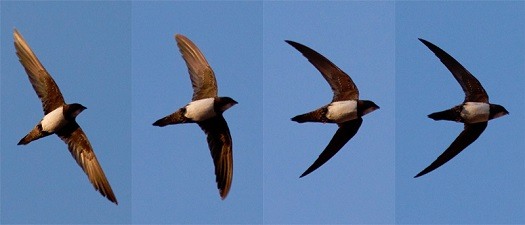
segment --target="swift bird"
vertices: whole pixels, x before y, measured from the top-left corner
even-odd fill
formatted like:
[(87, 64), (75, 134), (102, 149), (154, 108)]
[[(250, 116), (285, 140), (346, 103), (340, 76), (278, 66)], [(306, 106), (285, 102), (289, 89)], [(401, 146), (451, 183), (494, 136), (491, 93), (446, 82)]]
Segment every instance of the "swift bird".
[(163, 127), (167, 125), (186, 123), (197, 123), (206, 134), (208, 144), (215, 167), (216, 180), (220, 195), (223, 200), (227, 197), (231, 186), (233, 171), (232, 140), (228, 126), (222, 114), (238, 102), (229, 97), (218, 97), (218, 91), (216, 79), (213, 71), (202, 53), (195, 44), (183, 35), (177, 34), (175, 38), (182, 56), (186, 63), (194, 91), (191, 102), (170, 115), (156, 121), (153, 125)]
[(446, 150), (433, 162), (426, 168), (416, 175), (415, 178), (422, 176), (438, 168), (453, 158), (478, 138), (488, 125), (488, 120), (494, 119), (509, 114), (509, 113), (503, 106), (489, 103), (489, 98), (485, 90), (477, 79), (455, 59), (440, 48), (433, 44), (423, 39), (418, 39), (431, 50), (449, 70), (460, 85), (465, 93), (465, 98), (463, 103), (450, 109), (430, 114), (428, 117), (434, 120), (446, 120), (464, 123), (464, 129)]
[(78, 103), (66, 104), (62, 95), (58, 87), (53, 79), (43, 66), (19, 32), (15, 28), (14, 33), (14, 43), (19, 60), (24, 68), (33, 87), (36, 93), (41, 100), (44, 113), (43, 119), (24, 137), (19, 141), (18, 145), (26, 145), (35, 140), (54, 134), (60, 137), (68, 146), (70, 152), (80, 167), (84, 170), (95, 189), (112, 202), (118, 204), (117, 200), (105, 175), (98, 161), (90, 143), (86, 135), (77, 123), (75, 119), (86, 107)]
[(304, 55), (320, 72), (329, 84), (334, 94), (332, 102), (322, 107), (311, 112), (293, 117), (291, 120), (299, 123), (310, 122), (336, 123), (339, 127), (332, 139), (317, 159), (300, 177), (303, 177), (314, 171), (325, 163), (331, 158), (356, 134), (362, 123), (362, 116), (380, 108), (374, 102), (367, 100), (359, 100), (359, 93), (358, 89), (349, 76), (326, 58), (308, 47), (293, 41), (286, 40), (287, 43), (291, 45)]

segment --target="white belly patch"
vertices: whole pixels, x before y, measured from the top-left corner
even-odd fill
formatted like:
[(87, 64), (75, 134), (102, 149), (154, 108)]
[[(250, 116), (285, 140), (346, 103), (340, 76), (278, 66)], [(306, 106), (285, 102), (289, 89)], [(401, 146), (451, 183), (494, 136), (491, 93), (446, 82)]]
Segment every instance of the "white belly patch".
[(357, 101), (353, 100), (347, 100), (349, 101), (344, 101), (332, 102), (328, 107), (328, 111), (326, 115), (327, 118), (336, 122), (336, 123), (340, 123), (355, 119), (357, 118)]
[(464, 120), (466, 123), (470, 123), (485, 122), (489, 120), (490, 105), (486, 103), (478, 102), (466, 102), (463, 107), (461, 112), (461, 116)]
[(202, 99), (191, 102), (184, 108), (186, 108), (186, 112), (184, 116), (194, 121), (202, 121), (213, 117), (217, 115), (216, 114), (214, 110), (214, 98), (205, 98), (207, 99)]
[(45, 115), (41, 122), (42, 127), (43, 131), (50, 132), (54, 132), (59, 129), (64, 125), (66, 124), (66, 121), (63, 114), (63, 107), (60, 107)]

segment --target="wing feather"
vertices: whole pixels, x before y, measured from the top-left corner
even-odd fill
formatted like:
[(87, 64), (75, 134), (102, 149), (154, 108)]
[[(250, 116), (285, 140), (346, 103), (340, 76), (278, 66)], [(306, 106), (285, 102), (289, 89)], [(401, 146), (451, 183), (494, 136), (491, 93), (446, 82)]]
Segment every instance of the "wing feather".
[(358, 118), (353, 120), (352, 120), (339, 124), (339, 128), (336, 132), (331, 140), (327, 146), (319, 156), (317, 160), (299, 177), (303, 177), (316, 170), (330, 159), (356, 134), (360, 127), (362, 123), (362, 118)]
[(215, 171), (217, 187), (219, 189), (221, 198), (225, 199), (227, 196), (231, 187), (233, 172), (233, 164), (232, 141), (228, 126), (223, 116), (220, 115), (213, 118), (198, 123), (201, 128), (207, 135), (207, 140), (212, 158), (215, 166)]
[(68, 126), (64, 128), (56, 134), (68, 145), (68, 148), (73, 157), (86, 174), (95, 189), (112, 202), (118, 204), (117, 200), (107, 179), (98, 161), (90, 143), (86, 135), (76, 122), (71, 122)]
[(330, 86), (334, 94), (332, 102), (338, 101), (351, 100), (357, 100), (359, 97), (359, 92), (357, 87), (352, 80), (349, 75), (348, 75), (329, 60), (322, 55), (310, 48), (299, 43), (287, 40), (286, 42), (291, 45), (304, 55), (319, 71), (323, 76)]
[(192, 99), (193, 101), (206, 98), (210, 98), (218, 96), (218, 91), (216, 79), (213, 71), (202, 53), (196, 45), (190, 40), (183, 35), (177, 34), (175, 37), (178, 46), (183, 58), (186, 63), (194, 91)]
[(466, 124), (464, 125), (464, 129), (459, 135), (443, 153), (433, 162), (426, 168), (416, 175), (415, 178), (419, 177), (428, 173), (438, 168), (450, 160), (457, 155), (478, 138), (483, 132), (487, 126), (488, 122), (480, 122), (482, 123)]
[(64, 104), (64, 99), (58, 87), (53, 79), (35, 55), (20, 33), (15, 28), (14, 33), (14, 43), (17, 55), (21, 64), (24, 67), (30, 81), (36, 93), (41, 101), (45, 115)]
[(433, 44), (425, 40), (420, 38), (419, 40), (429, 48), (440, 60), (448, 69), (452, 74), (462, 88), (465, 94), (465, 98), (464, 102), (484, 102), (488, 103), (489, 99), (488, 95), (483, 87), (479, 81), (465, 68), (456, 60), (451, 56), (440, 48)]

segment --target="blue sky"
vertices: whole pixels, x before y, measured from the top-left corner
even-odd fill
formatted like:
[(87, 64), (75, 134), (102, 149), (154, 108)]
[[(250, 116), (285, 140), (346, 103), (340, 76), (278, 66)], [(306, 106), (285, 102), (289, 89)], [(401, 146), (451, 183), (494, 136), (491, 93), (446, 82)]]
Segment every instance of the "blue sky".
[[(182, 224), (194, 223), (249, 224), (295, 224), (312, 223), (393, 224), (525, 223), (524, 129), (525, 39), (525, 2), (388, 2), (320, 1), (191, 2), (2, 2), (0, 6), (0, 124), (0, 194), (1, 223), (101, 223)], [(58, 137), (51, 136), (21, 147), (15, 144), (42, 118), (41, 104), (15, 54), (12, 31), (17, 27), (59, 86), (67, 102), (79, 102), (88, 107), (77, 119), (89, 138), (119, 201), (117, 207), (97, 193)], [(216, 73), (220, 96), (228, 96), (240, 102), (224, 113), (233, 137), (234, 173), (232, 188), (226, 200), (221, 200), (216, 187), (213, 166), (204, 134), (195, 123), (158, 128), (151, 123), (187, 104), (192, 96), (191, 81), (174, 39), (176, 32), (187, 36), (200, 48)], [(293, 123), (290, 118), (327, 104), (333, 98), (330, 88), (319, 72), (296, 50), (283, 41), (293, 40), (318, 51), (350, 75), (360, 90), (360, 98), (373, 101), (382, 108), (366, 116), (358, 133), (325, 165), (302, 179), (298, 176), (318, 157), (337, 129), (335, 124)], [(441, 154), (463, 128), (462, 124), (428, 119), (426, 115), (462, 103), (464, 96), (460, 87), (445, 67), (417, 38), (424, 38), (447, 51), (475, 75), (488, 91), (491, 102), (504, 105), (511, 114), (492, 121), (478, 140), (444, 166), (420, 178), (412, 178)]]

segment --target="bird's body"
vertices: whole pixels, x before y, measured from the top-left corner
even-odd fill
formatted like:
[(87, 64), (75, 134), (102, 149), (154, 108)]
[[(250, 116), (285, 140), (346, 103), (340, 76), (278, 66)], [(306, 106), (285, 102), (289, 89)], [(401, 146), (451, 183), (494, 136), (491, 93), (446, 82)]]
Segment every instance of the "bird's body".
[(346, 101), (339, 101), (330, 103), (327, 107), (327, 111), (326, 118), (337, 123), (342, 123), (347, 121), (352, 120), (357, 118), (357, 101), (355, 100), (348, 100)]

